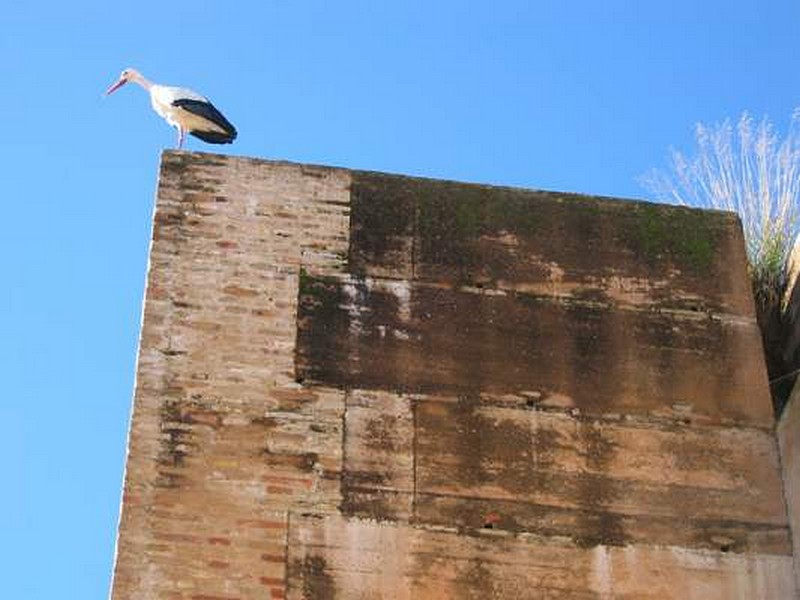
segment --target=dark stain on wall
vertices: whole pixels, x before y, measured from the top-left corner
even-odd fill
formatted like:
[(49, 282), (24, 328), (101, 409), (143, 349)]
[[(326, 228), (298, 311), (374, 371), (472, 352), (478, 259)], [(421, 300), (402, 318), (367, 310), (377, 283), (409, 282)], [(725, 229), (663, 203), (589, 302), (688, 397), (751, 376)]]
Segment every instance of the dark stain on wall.
[[(557, 265), (567, 279), (582, 284), (590, 292), (602, 292), (603, 283), (596, 280), (598, 275), (643, 278), (670, 283), (650, 292), (662, 306), (678, 308), (688, 303), (680, 290), (689, 291), (705, 310), (719, 310), (728, 281), (707, 275), (724, 267), (730, 256), (727, 240), (738, 226), (735, 216), (682, 207), (570, 194), (422, 179), (354, 171), (352, 189), (351, 236), (349, 264), (353, 273), (361, 275), (378, 274), (395, 278), (491, 286), (502, 282), (547, 283), (554, 276), (550, 265)], [(735, 306), (736, 312), (749, 312), (749, 306)]]
[(582, 421), (579, 425), (579, 434), (585, 453), (586, 466), (594, 473), (599, 473), (601, 476), (584, 476), (577, 479), (579, 504), (584, 510), (578, 531), (583, 532), (575, 537), (579, 545), (589, 547), (600, 544), (607, 545), (624, 545), (628, 540), (622, 524), (622, 516), (613, 512), (611, 505), (618, 497), (619, 488), (609, 476), (604, 476), (615, 453), (615, 445), (604, 437), (602, 430), (593, 423)]
[(288, 581), (298, 581), (302, 583), (302, 599), (307, 600), (333, 600), (336, 596), (336, 589), (334, 577), (328, 571), (327, 563), (322, 556), (308, 555), (301, 560), (296, 560), (289, 566)]
[[(373, 279), (304, 276), (301, 280), (296, 361), (297, 378), (342, 387), (357, 387), (399, 392), (460, 394), (537, 392), (543, 396), (559, 395), (582, 412), (599, 415), (620, 410), (648, 413), (678, 403), (690, 403), (697, 415), (714, 420), (746, 418), (744, 396), (760, 384), (737, 364), (737, 349), (754, 341), (748, 330), (708, 318), (690, 318), (659, 311), (612, 310), (607, 307), (560, 301), (523, 293), (482, 294), (423, 284), (408, 284), (405, 311), (401, 311), (397, 291)], [(741, 395), (735, 403), (723, 399)]]

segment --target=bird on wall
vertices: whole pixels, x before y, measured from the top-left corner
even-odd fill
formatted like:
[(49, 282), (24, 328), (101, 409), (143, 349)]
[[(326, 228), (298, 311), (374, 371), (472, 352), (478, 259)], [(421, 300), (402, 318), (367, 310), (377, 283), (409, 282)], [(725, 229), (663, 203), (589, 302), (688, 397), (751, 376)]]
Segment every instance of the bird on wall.
[(153, 109), (172, 126), (178, 130), (178, 148), (182, 148), (186, 132), (208, 143), (219, 144), (233, 143), (237, 136), (237, 130), (207, 98), (189, 89), (155, 84), (151, 82), (134, 69), (128, 68), (123, 71), (118, 80), (106, 90), (106, 97), (130, 81), (136, 83), (149, 92)]

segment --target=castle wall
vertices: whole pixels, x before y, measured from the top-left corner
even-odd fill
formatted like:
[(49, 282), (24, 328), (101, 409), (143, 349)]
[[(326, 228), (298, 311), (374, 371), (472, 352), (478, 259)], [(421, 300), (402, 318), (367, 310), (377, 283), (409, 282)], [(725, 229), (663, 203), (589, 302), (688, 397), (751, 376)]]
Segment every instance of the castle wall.
[(266, 598), (792, 598), (794, 591), (790, 537), (767, 381), (747, 283), (741, 228), (733, 215), (589, 197), (454, 183), (215, 155), (165, 152), (160, 171), (112, 598), (207, 600)]

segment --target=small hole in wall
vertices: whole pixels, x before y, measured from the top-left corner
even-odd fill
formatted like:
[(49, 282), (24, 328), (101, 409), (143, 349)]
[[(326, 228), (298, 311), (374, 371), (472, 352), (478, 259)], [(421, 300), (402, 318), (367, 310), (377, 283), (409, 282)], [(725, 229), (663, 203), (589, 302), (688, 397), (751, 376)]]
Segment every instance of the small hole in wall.
[(721, 545), (720, 546), (720, 551), (724, 553), (729, 553), (732, 549), (732, 544), (723, 544)]
[(494, 529), (497, 524), (501, 521), (500, 515), (496, 513), (490, 513), (485, 515), (484, 514), (483, 525), (483, 529)]

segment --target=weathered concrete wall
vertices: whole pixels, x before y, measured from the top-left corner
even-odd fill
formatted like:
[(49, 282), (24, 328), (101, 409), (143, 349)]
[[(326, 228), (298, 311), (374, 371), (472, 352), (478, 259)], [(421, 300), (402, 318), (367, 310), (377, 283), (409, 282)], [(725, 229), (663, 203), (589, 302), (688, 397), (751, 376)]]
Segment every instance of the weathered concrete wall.
[(731, 215), (587, 197), (479, 186), (210, 155), (168, 152), (162, 161), (112, 598), (241, 599), (258, 598), (791, 598), (795, 595), (790, 540), (767, 382), (747, 281), (740, 227)]
[(798, 589), (800, 589), (800, 384), (796, 384), (793, 393), (782, 414), (777, 428), (782, 464), (786, 499), (793, 538), (793, 544), (795, 563), (795, 573)]

